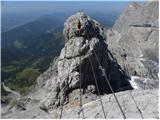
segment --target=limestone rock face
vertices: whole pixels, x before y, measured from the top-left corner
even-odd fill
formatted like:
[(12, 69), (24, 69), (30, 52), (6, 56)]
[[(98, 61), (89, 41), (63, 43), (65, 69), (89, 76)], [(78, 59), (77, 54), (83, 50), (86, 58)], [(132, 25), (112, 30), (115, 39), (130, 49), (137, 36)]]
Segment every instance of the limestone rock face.
[(137, 11), (143, 8), (138, 4), (139, 3), (134, 2), (133, 3), (128, 5), (117, 20), (116, 21), (113, 27), (114, 28), (118, 31), (118, 32), (123, 34), (129, 26), (130, 23), (136, 19), (137, 19), (136, 14), (137, 16)]
[(154, 27), (158, 28), (159, 25), (158, 20), (159, 15), (158, 14), (159, 5), (158, 1), (151, 1), (153, 2), (148, 2), (144, 5), (141, 5), (135, 2), (132, 3), (127, 6), (126, 9), (125, 9), (117, 20), (114, 26), (112, 27), (122, 34), (126, 34), (125, 33), (127, 30), (128, 29), (132, 26), (137, 27)]
[[(158, 105), (158, 89), (153, 89), (149, 90), (140, 90), (142, 91), (137, 90), (120, 92), (116, 93), (116, 97), (117, 96), (120, 103), (127, 119), (134, 119), (132, 118), (138, 119), (142, 119), (142, 116), (143, 116), (144, 119), (151, 118), (157, 119), (159, 118)], [(123, 119), (123, 117), (120, 111), (117, 107), (117, 104), (113, 96), (114, 95), (103, 95), (102, 98), (103, 104), (105, 107), (104, 111), (105, 111), (107, 120), (108, 119), (114, 119), (112, 118), (119, 119)], [(83, 108), (85, 119), (104, 119), (104, 116), (102, 110), (101, 105), (99, 100), (96, 100), (92, 101), (83, 105)], [(71, 103), (70, 107), (67, 107), (67, 106), (64, 108), (65, 110), (62, 117), (64, 119), (70, 119), (68, 118), (78, 119), (77, 114), (79, 110), (79, 106), (73, 106)], [(131, 95), (133, 96), (138, 106), (141, 111), (142, 115), (139, 113), (139, 112), (135, 105), (131, 96)], [(82, 120), (82, 115), (80, 117)]]
[[(159, 103), (158, 99), (159, 95), (158, 93), (159, 89), (151, 89), (147, 90), (139, 90), (125, 91), (116, 93), (116, 94), (124, 112), (125, 112), (126, 117), (129, 118), (133, 119), (134, 118), (141, 119), (141, 115), (136, 107), (130, 94), (131, 93), (135, 100), (138, 106), (142, 113), (142, 115), (144, 119), (151, 118), (157, 119), (159, 118), (158, 103)], [(56, 109), (49, 114), (45, 112), (38, 108), (38, 101), (32, 100), (30, 101), (29, 102), (27, 98), (28, 103), (26, 107), (26, 110), (13, 109), (7, 113), (3, 114), (4, 111), (2, 111), (2, 118), (5, 119), (25, 119), (23, 118), (32, 119), (59, 119), (60, 113), (60, 109)], [(102, 119), (104, 118), (100, 102), (96, 97), (89, 94), (85, 95), (87, 96), (83, 95), (83, 109), (85, 118), (92, 119), (90, 118), (95, 119), (97, 118)], [(123, 117), (118, 108), (117, 109), (117, 104), (112, 94), (109, 95), (106, 95), (102, 96), (102, 100), (103, 104), (105, 107), (106, 118), (111, 119), (116, 118), (120, 118), (122, 119)], [(72, 91), (76, 93), (74, 93), (70, 94), (75, 97), (68, 104), (64, 106), (63, 114), (62, 115), (62, 119), (68, 119), (73, 118), (77, 119), (78, 118), (79, 106), (79, 100), (79, 96), (76, 91)], [(86, 97), (90, 97), (87, 99), (90, 101), (86, 101)], [(82, 116), (79, 117), (82, 118)]]
[(159, 40), (158, 13), (158, 1), (153, 1), (143, 5), (143, 6), (136, 3), (133, 3), (128, 6), (117, 20), (113, 28), (107, 31), (106, 33), (108, 46), (112, 53), (124, 70), (124, 71), (128, 72), (127, 74), (131, 76), (140, 76), (144, 78), (154, 79), (158, 80), (159, 56), (158, 50), (159, 48), (158, 44)]
[[(109, 50), (105, 41), (103, 34), (103, 29), (100, 24), (86, 15), (82, 12), (79, 12), (69, 17), (64, 24), (64, 29), (63, 33), (65, 38), (65, 42), (66, 42), (64, 47), (61, 51), (60, 55), (57, 60), (56, 66), (57, 70), (57, 75), (49, 79), (47, 83), (49, 82), (47, 89), (47, 94), (45, 98), (41, 103), (40, 107), (45, 110), (48, 111), (57, 107), (58, 106), (68, 102), (70, 98), (68, 98), (69, 93), (74, 90), (80, 87), (83, 89), (83, 93), (89, 89), (91, 85), (95, 89), (95, 81), (92, 68), (91, 66), (93, 66), (94, 71), (98, 84), (101, 93), (109, 93), (110, 90), (102, 73), (97, 59), (98, 57), (99, 61), (108, 77), (112, 86), (115, 91), (126, 84), (129, 84), (124, 80), (125, 76), (119, 65), (117, 64)], [(96, 93), (96, 90), (92, 89), (92, 93)]]

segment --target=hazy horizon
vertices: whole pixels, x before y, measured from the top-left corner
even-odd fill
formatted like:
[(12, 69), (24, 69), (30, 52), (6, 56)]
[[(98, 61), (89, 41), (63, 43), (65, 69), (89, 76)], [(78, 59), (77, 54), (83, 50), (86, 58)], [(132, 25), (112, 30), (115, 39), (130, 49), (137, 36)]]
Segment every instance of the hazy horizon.
[(22, 13), (30, 13), (28, 12), (36, 13), (37, 11), (38, 15), (40, 13), (47, 14), (59, 12), (71, 12), (81, 10), (83, 10), (87, 12), (106, 12), (110, 11), (117, 12), (121, 12), (124, 8), (124, 7), (130, 3), (130, 2), (127, 1), (121, 2), (122, 1), (118, 2), (106, 1), (96, 2), (98, 1), (91, 2), (87, 1), (89, 2), (79, 1), (75, 2), (71, 1), (51, 1), (38, 1), (40, 2), (32, 1), (2, 1), (2, 14), (7, 13), (15, 13), (13, 14)]
[[(96, 15), (97, 16), (101, 19), (105, 18), (106, 19), (113, 19), (113, 21), (116, 19), (130, 2), (131, 1), (1, 1), (2, 25), (2, 31), (5, 31), (11, 28), (13, 28), (19, 25), (25, 24), (26, 23), (37, 19), (46, 15), (57, 14), (57, 16), (60, 15), (64, 16), (63, 15), (68, 16), (73, 14), (78, 11), (83, 11), (93, 17)], [(104, 22), (103, 22), (103, 24), (108, 24)], [(141, 3), (143, 2), (138, 2)], [(58, 14), (61, 13), (63, 14)]]

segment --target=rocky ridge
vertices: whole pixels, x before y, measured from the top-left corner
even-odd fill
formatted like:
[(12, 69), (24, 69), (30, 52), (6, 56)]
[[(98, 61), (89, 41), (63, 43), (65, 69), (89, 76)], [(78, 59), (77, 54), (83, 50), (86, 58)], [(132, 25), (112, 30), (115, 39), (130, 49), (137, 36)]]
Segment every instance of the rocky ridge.
[[(41, 108), (49, 111), (51, 106), (53, 109), (57, 106), (62, 105), (65, 103), (69, 102), (68, 94), (72, 91), (81, 87), (83, 90), (83, 94), (91, 88), (95, 93), (97, 93), (96, 84), (94, 80), (93, 70), (91, 66), (93, 66), (98, 85), (98, 87), (101, 93), (109, 93), (111, 89), (109, 89), (102, 73), (96, 57), (98, 58), (103, 68), (105, 68), (105, 72), (110, 79), (109, 79), (112, 86), (115, 91), (124, 86), (128, 84), (129, 87), (128, 81), (125, 81), (125, 75), (119, 65), (115, 62), (113, 57), (107, 47), (103, 33), (103, 29), (98, 22), (92, 19), (86, 15), (82, 12), (79, 12), (72, 16), (67, 19), (64, 25), (64, 29), (63, 34), (64, 34), (66, 43), (64, 47), (61, 51), (60, 55), (57, 60), (57, 71), (56, 75), (49, 80), (47, 84), (48, 93), (41, 105)], [(79, 30), (77, 26), (78, 25), (78, 20), (82, 26)]]
[[(150, 2), (144, 6), (134, 3), (130, 4), (124, 11), (115, 24), (114, 27), (106, 32), (107, 39), (104, 34), (103, 29), (99, 23), (88, 16), (83, 12), (79, 12), (67, 19), (64, 25), (64, 30), (63, 32), (66, 44), (61, 51), (60, 56), (56, 58), (50, 66), (48, 70), (37, 78), (37, 86), (35, 90), (27, 96), (18, 100), (14, 106), (2, 113), (2, 118), (60, 118), (61, 106), (63, 105), (64, 110), (63, 111), (62, 118), (77, 118), (79, 109), (80, 93), (79, 87), (81, 86), (83, 106), (82, 106), (85, 113), (85, 118), (103, 118), (103, 117), (97, 90), (95, 83), (90, 61), (91, 60), (95, 71), (95, 75), (98, 81), (103, 103), (105, 107), (105, 112), (108, 118), (123, 118), (114, 99), (112, 94), (108, 94), (111, 92), (107, 85), (96, 58), (94, 51), (97, 55), (113, 88), (124, 111), (127, 118), (142, 118), (130, 94), (131, 93), (141, 111), (144, 118), (158, 118), (158, 84), (159, 80), (157, 75), (159, 66), (158, 62), (159, 58), (157, 55), (158, 32), (157, 21), (157, 2)], [(148, 12), (142, 12), (144, 11), (148, 11), (153, 15), (147, 15)], [(79, 29), (78, 25), (79, 20), (81, 24)], [(139, 90), (128, 90), (133, 88)], [(146, 49), (150, 52), (146, 54)], [(153, 56), (149, 56), (151, 51)], [(147, 22), (144, 20), (147, 19)]]

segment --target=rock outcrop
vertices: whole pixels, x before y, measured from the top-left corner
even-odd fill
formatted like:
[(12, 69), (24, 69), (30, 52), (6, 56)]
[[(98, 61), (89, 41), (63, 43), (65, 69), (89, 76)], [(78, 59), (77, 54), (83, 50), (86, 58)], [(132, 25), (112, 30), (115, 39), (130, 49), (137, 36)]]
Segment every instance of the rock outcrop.
[(131, 27), (148, 27), (159, 28), (158, 18), (159, 14), (158, 11), (159, 5), (158, 1), (151, 1), (153, 2), (149, 2), (144, 5), (141, 5), (136, 2), (134, 2), (128, 5), (126, 8), (117, 20), (114, 26), (112, 27), (115, 29), (120, 33), (122, 34), (126, 34), (126, 31)]
[[(152, 118), (157, 119), (159, 118), (158, 105), (158, 89), (151, 89), (147, 90), (133, 90), (129, 92), (130, 91), (127, 91), (116, 93), (116, 95), (122, 107), (122, 108), (125, 112), (126, 117), (131, 119), (135, 118), (140, 119), (142, 118), (140, 113), (138, 111), (132, 98), (129, 93), (131, 93), (135, 100), (141, 112), (144, 119)], [(41, 110), (38, 106), (38, 102), (34, 100), (31, 100), (27, 105), (27, 109), (22, 111), (15, 109), (14, 108), (12, 112), (10, 111), (5, 114), (2, 114), (2, 118), (5, 119), (22, 119), (26, 118), (35, 119), (59, 119), (60, 117), (60, 110), (62, 109), (56, 109), (49, 114)], [(90, 100), (91, 101), (86, 102), (86, 97), (85, 95), (83, 98), (83, 109), (85, 114), (85, 118), (91, 119), (103, 119), (104, 117), (102, 113), (101, 104), (100, 106), (100, 101), (95, 99), (95, 97), (90, 98)], [(115, 100), (111, 94), (110, 95), (106, 95), (102, 96), (102, 101), (105, 107), (105, 112), (108, 119), (119, 118), (124, 118), (117, 107), (117, 104)], [(76, 103), (79, 103), (79, 99), (73, 99), (71, 103), (70, 101), (69, 104), (65, 105), (64, 108), (62, 116), (63, 119), (68, 119), (73, 118), (78, 119), (79, 105)], [(78, 96), (76, 93), (74, 97)], [(82, 115), (79, 117), (82, 118)], [(90, 95), (86, 96), (90, 97)]]
[(158, 81), (159, 55), (159, 45), (158, 47), (159, 39), (159, 30), (158, 15), (158, 11), (159, 5), (158, 1), (152, 1), (142, 6), (137, 3), (133, 3), (129, 5), (128, 6), (120, 16), (118, 20), (116, 22), (112, 29), (109, 29), (106, 33), (108, 46), (111, 51), (111, 52), (118, 62), (122, 67), (124, 71), (126, 71), (129, 76), (140, 76), (140, 77), (152, 79)]
[[(157, 119), (159, 118), (158, 105), (158, 89), (154, 89), (150, 90), (144, 90), (138, 91), (140, 90), (127, 91), (116, 93), (116, 97), (117, 96), (120, 103), (127, 119), (142, 119), (142, 116), (144, 120), (145, 119), (152, 118)], [(123, 119), (123, 117), (120, 111), (117, 106), (117, 104), (112, 94), (108, 95), (104, 95), (102, 98), (103, 103), (105, 107), (106, 118), (109, 119)], [(96, 100), (92, 101), (83, 105), (83, 107), (84, 115), (85, 119), (104, 119), (104, 116), (101, 107), (100, 108), (101, 105), (99, 100)], [(65, 119), (73, 118), (74, 119), (78, 119), (78, 115), (77, 114), (79, 110), (79, 106), (75, 106), (71, 104), (67, 105), (69, 106), (65, 106), (62, 118)], [(59, 115), (57, 111), (55, 112), (53, 112), (51, 116), (52, 118), (59, 118)], [(132, 95), (133, 96), (135, 101), (139, 108), (141, 112), (141, 114), (138, 110), (131, 96)], [(81, 120), (83, 118), (82, 115), (80, 116)], [(57, 113), (57, 117), (56, 116)]]
[[(40, 75), (37, 79), (37, 85), (34, 91), (25, 97), (21, 96), (14, 104), (10, 104), (6, 106), (2, 106), (2, 118), (59, 118), (62, 110), (63, 110), (62, 118), (77, 118), (80, 108), (80, 99), (83, 99), (82, 107), (85, 114), (85, 118), (104, 118), (102, 113), (101, 104), (98, 98), (98, 91), (97, 87), (99, 88), (103, 104), (104, 104), (104, 111), (106, 115), (106, 118), (122, 118), (122, 115), (117, 107), (117, 104), (109, 88), (104, 75), (105, 73), (112, 87), (115, 92), (123, 111), (127, 118), (158, 118), (159, 113), (158, 108), (158, 82), (159, 84), (158, 75), (159, 71), (158, 70), (159, 66), (158, 45), (159, 30), (158, 23), (158, 2), (152, 1), (143, 6), (134, 2), (127, 7), (116, 22), (112, 29), (107, 30), (106, 35), (106, 39), (103, 29), (99, 23), (88, 16), (83, 12), (79, 12), (71, 16), (65, 21), (63, 34), (65, 41), (65, 45), (60, 54), (50, 65), (47, 71)], [(5, 87), (8, 92), (16, 94), (12, 91)], [(98, 85), (96, 85), (95, 78), (96, 78)], [(80, 97), (80, 91), (82, 94), (81, 98)], [(102, 68), (103, 68), (104, 72), (102, 74)], [(98, 57), (99, 63), (97, 60)]]
[[(66, 41), (64, 48), (61, 51), (60, 55), (57, 60), (56, 66), (57, 68), (57, 72), (55, 76), (50, 78), (47, 82), (48, 93), (45, 100), (42, 103), (40, 107), (45, 110), (48, 111), (55, 108), (55, 107), (63, 104), (69, 101), (68, 94), (73, 90), (77, 89), (81, 87), (84, 93), (91, 87), (87, 87), (91, 85), (96, 94), (97, 89), (93, 73), (92, 66), (94, 70), (95, 76), (97, 80), (99, 90), (100, 90), (101, 94), (110, 92), (110, 90), (100, 68), (100, 65), (101, 64), (104, 69), (105, 72), (109, 78), (109, 80), (115, 92), (125, 85), (129, 87), (129, 83), (125, 81), (125, 77), (126, 77), (124, 73), (120, 67), (116, 62), (109, 50), (108, 50), (103, 33), (103, 29), (98, 22), (92, 19), (86, 15), (82, 12), (78, 12), (67, 19), (64, 25), (64, 29), (63, 33)], [(78, 24), (80, 24), (80, 28), (77, 28)], [(100, 62), (99, 64), (96, 58), (98, 58)]]

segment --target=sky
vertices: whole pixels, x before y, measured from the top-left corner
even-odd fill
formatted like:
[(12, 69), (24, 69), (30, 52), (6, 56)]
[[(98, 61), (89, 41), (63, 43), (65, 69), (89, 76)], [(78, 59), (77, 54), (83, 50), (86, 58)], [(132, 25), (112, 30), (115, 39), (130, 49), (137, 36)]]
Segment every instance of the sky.
[(1, 5), (1, 10), (2, 16), (3, 26), (9, 25), (10, 26), (12, 25), (23, 24), (27, 22), (31, 21), (40, 17), (42, 17), (45, 15), (49, 15), (53, 14), (62, 15), (58, 13), (63, 13), (63, 15), (67, 15), (71, 15), (78, 11), (83, 11), (89, 15), (94, 14), (98, 15), (101, 17), (108, 17), (104, 19), (108, 19), (111, 18), (116, 15), (119, 16), (121, 13), (130, 2), (131, 4), (131, 1), (88, 1), (64, 1), (44, 1), (40, 0), (28, 1), (12, 1), (14, 0), (7, 1), (2, 0)]
[(112, 11), (118, 11), (116, 12), (123, 10), (124, 8), (129, 2), (118, 2), (106, 1), (96, 2), (98, 1), (90, 2), (85, 2), (75, 1), (77, 2), (70, 1), (66, 2), (64, 1), (58, 2), (54, 1), (41, 1), (37, 2), (35, 1), (25, 2), (27, 1), (22, 2), (10, 1), (6, 2), (2, 1), (2, 14), (3, 12), (14, 13), (19, 13), (34, 12), (41, 13), (39, 12), (46, 13), (50, 13), (63, 12), (67, 12), (79, 10), (94, 11), (99, 11), (103, 12)]
[[(115, 2), (120, 1), (136, 1), (134, 0), (1, 0), (4, 1), (117, 1)], [(150, 1), (148, 0), (135, 0), (138, 1)]]

